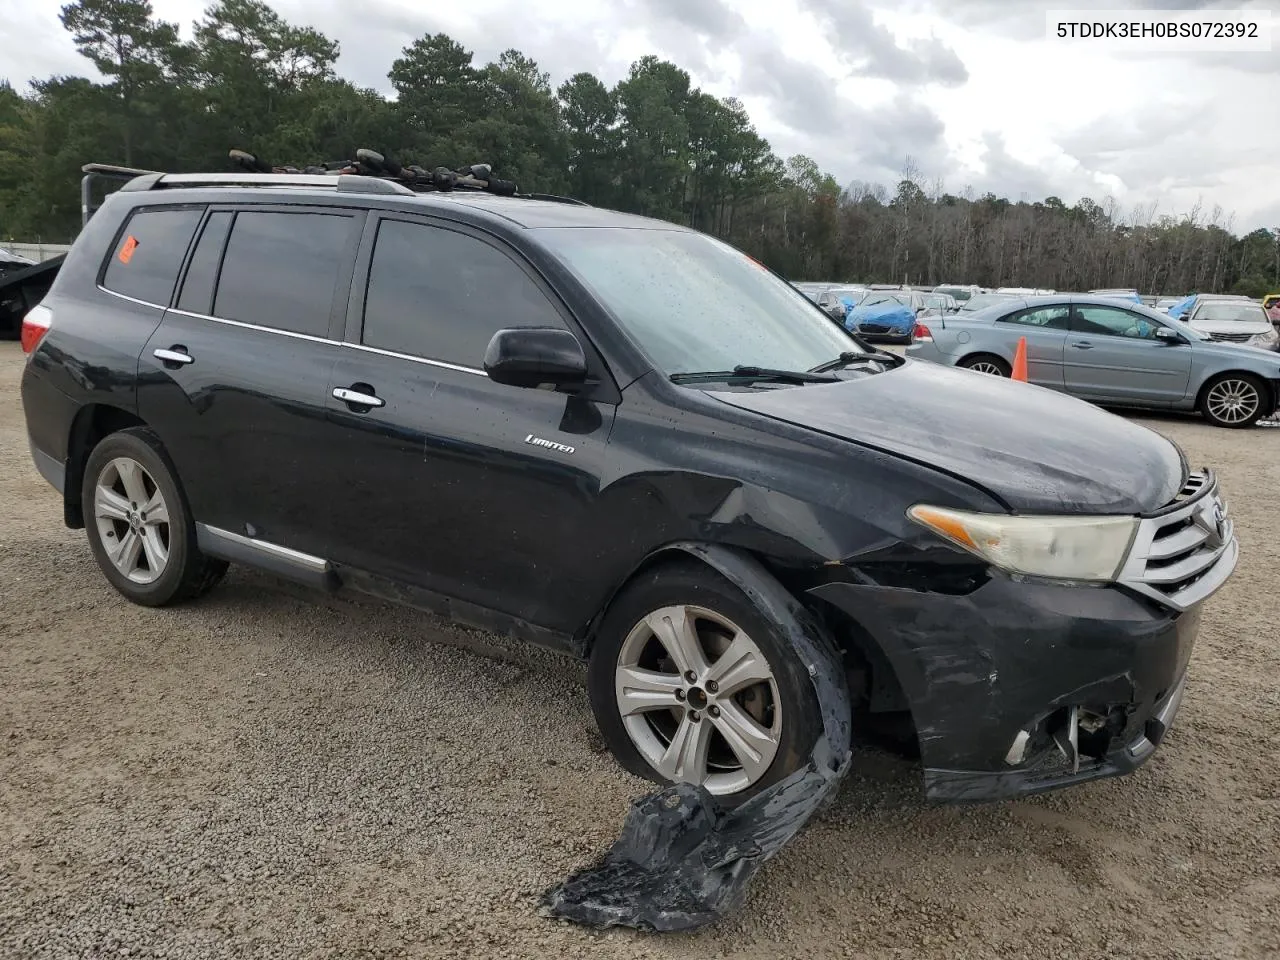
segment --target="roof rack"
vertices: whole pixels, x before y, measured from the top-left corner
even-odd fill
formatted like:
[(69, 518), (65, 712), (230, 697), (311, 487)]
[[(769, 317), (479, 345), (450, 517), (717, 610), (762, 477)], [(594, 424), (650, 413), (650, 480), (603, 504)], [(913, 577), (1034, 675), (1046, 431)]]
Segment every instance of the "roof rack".
[(97, 208), (93, 204), (93, 184), (100, 180), (123, 182), (121, 190), (132, 192), (171, 188), (239, 186), (244, 187), (333, 187), (339, 192), (405, 196), (429, 192), (476, 192), (584, 206), (589, 205), (579, 199), (549, 194), (519, 192), (516, 182), (495, 178), (489, 164), (475, 164), (458, 171), (440, 166), (430, 170), (414, 165), (403, 165), (391, 157), (372, 150), (358, 149), (354, 160), (332, 161), (303, 167), (275, 166), (248, 152), (233, 149), (228, 154), (238, 172), (226, 173), (174, 173), (97, 163), (84, 164), (81, 185), (82, 224), (87, 222)]

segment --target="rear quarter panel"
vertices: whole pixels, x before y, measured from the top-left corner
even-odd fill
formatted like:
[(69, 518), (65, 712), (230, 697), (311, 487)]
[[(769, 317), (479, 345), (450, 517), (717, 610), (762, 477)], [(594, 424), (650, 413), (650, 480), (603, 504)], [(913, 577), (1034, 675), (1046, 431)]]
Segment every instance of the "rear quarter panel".
[(73, 413), (85, 404), (98, 403), (136, 412), (137, 355), (163, 315), (163, 309), (103, 292), (97, 285), (98, 272), (131, 203), (113, 194), (100, 208), (76, 240), (44, 301), (54, 312), (52, 326), (26, 364), (23, 375), (23, 397), (29, 433), (34, 444), (64, 462)]

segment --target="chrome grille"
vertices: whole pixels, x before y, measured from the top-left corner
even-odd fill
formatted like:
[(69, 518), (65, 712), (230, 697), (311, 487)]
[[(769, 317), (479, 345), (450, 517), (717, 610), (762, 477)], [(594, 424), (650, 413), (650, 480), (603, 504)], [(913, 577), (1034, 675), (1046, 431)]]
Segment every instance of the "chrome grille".
[(1209, 470), (1192, 474), (1172, 502), (1159, 514), (1142, 519), (1118, 581), (1133, 590), (1177, 611), (1185, 610), (1208, 597), (1223, 585), (1233, 571), (1238, 559), (1238, 542), (1215, 476)]
[(1256, 334), (1244, 333), (1246, 334), (1223, 333), (1210, 333), (1206, 335), (1212, 341), (1236, 343), (1246, 343)]

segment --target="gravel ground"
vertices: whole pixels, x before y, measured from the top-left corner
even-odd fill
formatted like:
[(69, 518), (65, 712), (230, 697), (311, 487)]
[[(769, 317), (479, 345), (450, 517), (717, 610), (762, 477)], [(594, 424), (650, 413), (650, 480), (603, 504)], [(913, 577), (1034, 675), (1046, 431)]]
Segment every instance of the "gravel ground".
[(1031, 800), (970, 808), (925, 807), (911, 765), (871, 751), (861, 756), (838, 801), (759, 875), (745, 909), (716, 928), (690, 935), (597, 934), (535, 915), (539, 892), (603, 851), (615, 837), (629, 801), (649, 788), (614, 765), (594, 729), (577, 664), (374, 602), (326, 599), (237, 568), (205, 601), (172, 611), (132, 607), (107, 588), (80, 533), (63, 528), (59, 500), (30, 466), (17, 387), (22, 358), (16, 344), (2, 343), (0, 355), (0, 957), (562, 957), (1259, 958), (1280, 956), (1280, 775), (1277, 571), (1280, 567), (1280, 522), (1272, 506), (1280, 481), (1280, 430), (1223, 431), (1183, 418), (1144, 421), (1182, 444), (1194, 462), (1217, 466), (1231, 498), (1244, 556), (1236, 577), (1207, 608), (1183, 709), (1164, 747), (1138, 774)]

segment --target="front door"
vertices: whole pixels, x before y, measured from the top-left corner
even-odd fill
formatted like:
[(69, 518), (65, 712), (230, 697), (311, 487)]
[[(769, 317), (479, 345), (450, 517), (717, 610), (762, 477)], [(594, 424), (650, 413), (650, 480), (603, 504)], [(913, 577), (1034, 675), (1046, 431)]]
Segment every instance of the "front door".
[(1153, 319), (1118, 306), (1076, 304), (1074, 308), (1065, 352), (1064, 367), (1068, 392), (1091, 400), (1161, 406), (1180, 400), (1187, 394), (1192, 355), (1186, 347), (1157, 339), (1155, 333), (1162, 325)]
[(348, 287), (363, 214), (324, 208), (302, 212), (292, 209), (214, 210), (209, 214), (187, 267), (175, 308), (167, 310), (139, 360), (139, 414), (159, 435), (176, 466), (197, 523), (324, 558), (327, 544), (328, 456), (324, 446), (325, 409), (332, 370), (343, 349), (334, 332), (342, 329)]
[[(519, 388), (494, 383), (481, 370), (485, 348), (498, 328), (521, 326), (554, 326), (576, 330), (559, 301), (530, 269), (485, 235), (424, 220), (389, 215), (366, 231), (372, 252), (362, 252), (351, 297), (347, 348), (333, 371), (334, 395), (328, 399), (329, 449), (337, 470), (332, 520), (333, 561), (565, 632), (579, 625), (565, 622), (564, 601), (589, 582), (595, 561), (582, 548), (599, 491), (615, 404), (549, 390)], [(602, 371), (601, 362), (587, 347), (593, 374)]]

